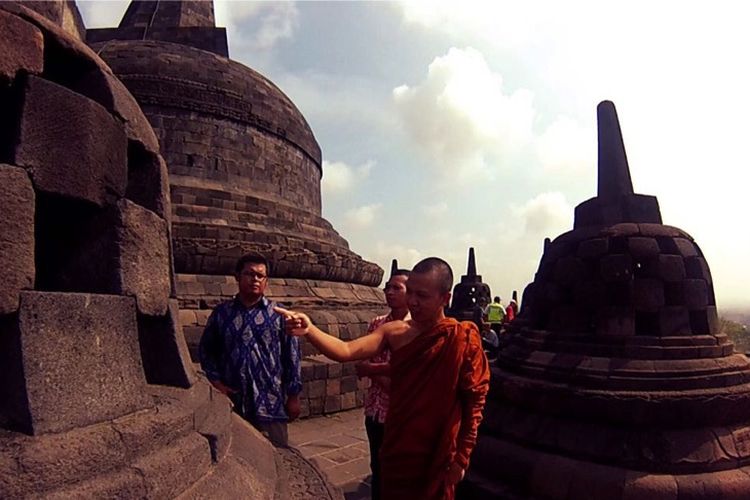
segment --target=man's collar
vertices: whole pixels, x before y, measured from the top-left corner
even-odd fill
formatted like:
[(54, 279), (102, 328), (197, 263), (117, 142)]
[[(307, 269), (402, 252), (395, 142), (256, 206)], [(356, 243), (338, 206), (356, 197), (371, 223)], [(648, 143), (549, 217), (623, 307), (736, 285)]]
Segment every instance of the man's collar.
[(248, 307), (241, 301), (239, 294), (234, 296), (234, 304), (245, 309), (252, 309), (261, 306), (265, 308), (269, 306), (270, 301), (263, 294), (260, 299), (252, 305)]

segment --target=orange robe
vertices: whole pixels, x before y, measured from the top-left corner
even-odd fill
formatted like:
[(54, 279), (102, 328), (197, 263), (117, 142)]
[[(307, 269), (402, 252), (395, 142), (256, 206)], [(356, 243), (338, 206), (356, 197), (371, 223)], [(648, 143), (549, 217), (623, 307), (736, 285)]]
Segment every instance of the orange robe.
[(472, 322), (458, 323), (455, 319), (447, 318), (438, 323), (431, 331), (422, 333), (408, 344), (392, 352), (390, 403), (380, 455), (381, 461), (382, 497), (389, 500), (407, 499), (411, 500), (454, 499), (454, 488), (443, 484), (450, 463), (456, 462), (464, 469), (468, 468), (469, 457), (475, 444), (490, 377), (487, 359), (482, 348), (480, 334)]

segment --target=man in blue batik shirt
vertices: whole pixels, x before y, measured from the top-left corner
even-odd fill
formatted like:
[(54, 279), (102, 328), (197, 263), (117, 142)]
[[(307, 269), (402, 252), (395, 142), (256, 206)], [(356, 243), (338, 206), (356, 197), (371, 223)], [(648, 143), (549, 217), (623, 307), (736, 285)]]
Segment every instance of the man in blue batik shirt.
[(261, 432), (276, 446), (288, 446), (287, 422), (296, 419), (300, 413), (299, 393), (301, 389), (300, 354), (298, 339), (285, 334), (283, 317), (272, 310), (276, 304), (263, 296), (268, 282), (268, 262), (262, 255), (248, 254), (238, 260), (235, 271), (239, 292), (234, 299), (220, 304), (216, 307), (209, 318), (199, 344), (199, 356), (201, 365), (212, 385), (231, 399), (237, 412)]

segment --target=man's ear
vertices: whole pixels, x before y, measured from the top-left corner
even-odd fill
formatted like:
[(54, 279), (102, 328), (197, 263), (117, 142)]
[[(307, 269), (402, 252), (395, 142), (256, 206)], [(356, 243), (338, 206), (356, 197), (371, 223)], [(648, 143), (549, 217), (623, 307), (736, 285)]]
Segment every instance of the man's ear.
[(450, 305), (451, 293), (452, 292), (447, 292), (444, 297), (444, 304), (447, 308)]

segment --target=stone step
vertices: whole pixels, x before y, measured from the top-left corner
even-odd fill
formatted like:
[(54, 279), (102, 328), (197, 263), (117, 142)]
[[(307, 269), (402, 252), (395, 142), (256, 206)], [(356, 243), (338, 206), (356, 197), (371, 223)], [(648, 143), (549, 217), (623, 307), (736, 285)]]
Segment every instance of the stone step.
[(206, 439), (196, 433), (190, 433), (167, 447), (163, 447), (132, 464), (108, 474), (103, 474), (86, 481), (80, 481), (73, 486), (45, 494), (45, 498), (53, 499), (102, 498), (151, 498), (155, 499), (174, 498), (192, 484), (196, 479), (205, 475), (211, 465), (211, 455)]
[[(31, 437), (20, 435), (8, 441), (7, 449), (2, 451), (18, 464), (16, 475), (7, 487), (12, 488), (14, 484), (34, 484), (38, 491), (46, 491), (120, 469), (158, 448), (190, 434), (193, 430), (193, 413), (170, 405), (159, 407), (140, 411), (112, 421), (75, 429), (69, 432)], [(0, 491), (0, 497), (8, 497)]]

